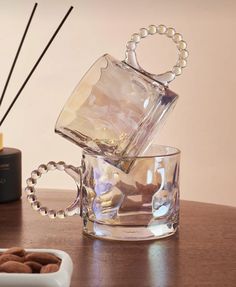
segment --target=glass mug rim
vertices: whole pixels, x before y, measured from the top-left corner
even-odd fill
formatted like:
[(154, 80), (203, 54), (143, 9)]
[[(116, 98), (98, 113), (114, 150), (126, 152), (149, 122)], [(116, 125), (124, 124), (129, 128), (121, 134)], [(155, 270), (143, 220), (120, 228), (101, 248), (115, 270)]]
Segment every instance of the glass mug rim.
[[(135, 160), (151, 158), (164, 158), (169, 157), (176, 156), (181, 154), (181, 150), (175, 147), (170, 146), (166, 145), (152, 144), (149, 148), (143, 155), (132, 156), (124, 155), (126, 156), (117, 157), (118, 160), (125, 160), (123, 159), (130, 160)], [(89, 153), (83, 150), (82, 155), (84, 156), (88, 156), (107, 161), (107, 157), (103, 155), (101, 155), (94, 153)], [(159, 154), (157, 150), (158, 148), (163, 150), (162, 152), (160, 151), (159, 150)]]

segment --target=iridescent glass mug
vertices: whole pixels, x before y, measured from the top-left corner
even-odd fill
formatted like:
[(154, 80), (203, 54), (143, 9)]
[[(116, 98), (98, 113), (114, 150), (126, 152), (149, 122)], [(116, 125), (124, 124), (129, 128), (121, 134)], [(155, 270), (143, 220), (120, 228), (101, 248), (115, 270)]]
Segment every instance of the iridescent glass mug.
[[(142, 28), (139, 32), (132, 35), (131, 40), (127, 44), (125, 61), (118, 61), (107, 54), (98, 59), (80, 82), (72, 95), (68, 100), (59, 116), (54, 130), (83, 149), (83, 154), (80, 168), (65, 164), (64, 162), (43, 164), (31, 173), (31, 177), (27, 181), (26, 193), (28, 199), (34, 209), (51, 218), (61, 218), (78, 214), (83, 218), (83, 233), (99, 238), (117, 240), (150, 240), (166, 237), (175, 233), (178, 227), (179, 205), (179, 173), (180, 151), (175, 148), (164, 146), (150, 146), (158, 128), (162, 125), (169, 111), (173, 109), (178, 96), (168, 88), (168, 84), (181, 73), (186, 64), (188, 53), (181, 34), (175, 32), (174, 28), (168, 28), (163, 25), (150, 25), (148, 29)], [(179, 53), (178, 61), (171, 71), (159, 75), (151, 74), (141, 68), (137, 60), (135, 50), (140, 39), (157, 33), (169, 37), (176, 43)], [(63, 170), (75, 180), (78, 193), (74, 202), (64, 210), (55, 211), (40, 204), (35, 194), (37, 181), (46, 172), (54, 169)]]
[[(43, 215), (53, 218), (62, 218), (79, 214), (83, 219), (83, 232), (94, 237), (104, 239), (132, 241), (157, 239), (169, 236), (175, 233), (178, 227), (179, 217), (179, 177), (180, 151), (176, 148), (165, 146), (156, 146), (154, 145), (142, 156), (122, 158), (122, 161), (133, 162), (131, 170), (127, 173), (116, 167), (108, 163), (106, 158), (100, 155), (83, 152), (82, 159), (80, 167), (76, 167), (60, 162), (59, 163), (51, 162), (45, 165), (40, 165), (38, 169), (33, 171), (30, 178), (27, 181), (27, 186), (25, 190), (28, 194), (27, 197), (33, 208)], [(67, 209), (56, 211), (43, 206), (38, 201), (36, 195), (36, 185), (39, 179), (43, 174), (56, 169), (64, 171), (74, 179), (78, 190), (77, 196), (74, 202)]]
[[(148, 148), (157, 132), (176, 103), (178, 96), (168, 88), (168, 84), (177, 76), (181, 74), (182, 68), (186, 67), (186, 59), (188, 55), (186, 48), (186, 43), (180, 34), (175, 32), (174, 28), (167, 28), (163, 25), (156, 26), (151, 24), (148, 29), (142, 28), (139, 32), (132, 35), (131, 40), (127, 43), (126, 56), (124, 61), (120, 61), (107, 54), (98, 59), (84, 76), (68, 100), (59, 116), (54, 130), (59, 134), (81, 147), (88, 153), (100, 155), (106, 157), (108, 162), (118, 167), (122, 170), (128, 172), (130, 167), (119, 162), (119, 159), (128, 156), (136, 157)], [(162, 74), (157, 75), (149, 73), (142, 69), (138, 63), (135, 50), (140, 39), (157, 33), (169, 37), (176, 43), (179, 53), (179, 58), (172, 70)]]

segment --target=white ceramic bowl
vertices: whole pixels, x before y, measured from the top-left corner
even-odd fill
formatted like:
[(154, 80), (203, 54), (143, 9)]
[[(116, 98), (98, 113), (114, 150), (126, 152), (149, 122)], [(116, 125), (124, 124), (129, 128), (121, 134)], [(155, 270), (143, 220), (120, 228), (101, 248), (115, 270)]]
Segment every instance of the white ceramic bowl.
[[(0, 273), (0, 287), (69, 287), (70, 285), (73, 268), (73, 264), (71, 259), (69, 255), (65, 252), (60, 250), (52, 249), (24, 249), (28, 252), (45, 252), (54, 254), (59, 257), (62, 261), (61, 262), (60, 268), (57, 272), (44, 274), (33, 274), (11, 273)], [(0, 249), (0, 253), (5, 251), (8, 249)]]

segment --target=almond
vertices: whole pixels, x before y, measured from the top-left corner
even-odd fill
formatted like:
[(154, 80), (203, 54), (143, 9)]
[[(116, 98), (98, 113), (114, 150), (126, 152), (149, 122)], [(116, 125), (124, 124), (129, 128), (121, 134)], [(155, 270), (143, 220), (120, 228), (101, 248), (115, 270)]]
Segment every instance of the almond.
[(23, 262), (24, 260), (24, 259), (16, 255), (12, 254), (2, 254), (0, 257), (0, 265), (8, 261), (10, 261)]
[(59, 266), (56, 264), (49, 264), (44, 266), (43, 266), (40, 271), (40, 273), (50, 273), (57, 272), (59, 270)]
[(14, 261), (9, 261), (4, 263), (3, 263), (0, 270), (1, 272), (12, 273), (32, 273), (32, 271), (30, 267), (23, 263), (18, 262)]
[(33, 253), (30, 253), (25, 256), (25, 262), (30, 261), (34, 261), (39, 263), (43, 265), (59, 263), (60, 262), (58, 258), (54, 255), (49, 253), (37, 252)]
[(32, 261), (28, 261), (24, 263), (25, 265), (29, 266), (32, 270), (33, 273), (40, 273), (40, 271), (42, 267), (42, 265), (40, 263)]
[(19, 247), (13, 247), (11, 248), (10, 248), (3, 253), (6, 254), (11, 254), (16, 255), (21, 257), (25, 256), (26, 252), (23, 248)]

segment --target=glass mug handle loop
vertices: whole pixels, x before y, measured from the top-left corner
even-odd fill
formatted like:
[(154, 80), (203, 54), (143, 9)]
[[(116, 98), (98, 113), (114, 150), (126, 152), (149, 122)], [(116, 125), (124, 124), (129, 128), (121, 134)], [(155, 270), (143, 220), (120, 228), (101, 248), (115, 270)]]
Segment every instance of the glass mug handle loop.
[[(47, 164), (42, 164), (35, 170), (31, 172), (31, 177), (26, 180), (27, 186), (25, 189), (26, 195), (27, 193), (27, 198), (30, 203), (32, 208), (37, 211), (42, 215), (53, 219), (58, 218), (62, 219), (68, 216), (72, 216), (76, 214), (81, 215), (82, 210), (81, 206), (82, 202), (80, 194), (82, 189), (82, 167), (75, 167), (71, 165), (68, 165), (64, 162), (60, 162), (56, 163), (56, 162), (51, 161)], [(36, 186), (39, 179), (45, 174), (49, 171), (54, 171), (52, 170), (57, 170), (66, 172), (69, 176), (73, 178), (76, 184), (77, 188), (77, 196), (73, 203), (69, 206), (63, 210), (63, 209), (57, 211), (42, 205), (38, 200), (35, 194), (36, 192), (35, 186)]]
[[(186, 67), (187, 63), (188, 52), (186, 48), (187, 48), (187, 43), (183, 40), (183, 36), (175, 31), (175, 29), (171, 27), (167, 28), (166, 26), (161, 24), (157, 26), (155, 25), (151, 25), (147, 28), (141, 28), (138, 33), (134, 33), (131, 37), (131, 40), (127, 42), (126, 49), (125, 58), (124, 62), (139, 71), (151, 78), (167, 86), (169, 83), (175, 79), (175, 77), (181, 75), (182, 69)], [(165, 35), (169, 38), (171, 38), (176, 45), (178, 50), (178, 58), (177, 62), (171, 70), (161, 74), (152, 74), (144, 70), (139, 64), (137, 59), (136, 50), (137, 45), (143, 37), (145, 38), (149, 35), (155, 35), (153, 34)]]

